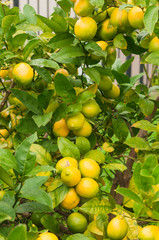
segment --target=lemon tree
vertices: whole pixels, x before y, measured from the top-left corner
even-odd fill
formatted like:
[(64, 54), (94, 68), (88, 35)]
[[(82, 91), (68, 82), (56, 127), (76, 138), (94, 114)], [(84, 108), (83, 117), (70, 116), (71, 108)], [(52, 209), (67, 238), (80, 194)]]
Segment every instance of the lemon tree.
[[(159, 227), (159, 164), (158, 160), (159, 140), (159, 82), (158, 77), (159, 55), (159, 35), (158, 0), (127, 1), (87, 0), (52, 0), (57, 4), (52, 13), (48, 18), (36, 13), (35, 9), (27, 3), (22, 10), (17, 7), (9, 8), (4, 1), (0, 1), (0, 152), (0, 240), (69, 240), (142, 239), (158, 240)], [(140, 73), (134, 72), (134, 60), (137, 56), (141, 63), (135, 66), (135, 70), (140, 69)], [(125, 56), (125, 61), (119, 58), (121, 51)]]

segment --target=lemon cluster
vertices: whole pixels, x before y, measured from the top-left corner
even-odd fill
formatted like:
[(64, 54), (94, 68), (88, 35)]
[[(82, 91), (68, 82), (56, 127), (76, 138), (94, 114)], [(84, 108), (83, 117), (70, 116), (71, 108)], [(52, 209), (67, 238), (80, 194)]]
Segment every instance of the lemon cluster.
[(65, 118), (61, 119), (58, 121), (54, 123), (53, 129), (53, 133), (58, 137), (66, 137), (69, 133), (71, 130), (76, 136), (83, 137), (88, 137), (91, 135), (92, 131), (92, 126), (88, 121), (86, 118), (92, 118), (97, 116), (100, 112), (101, 111), (99, 106), (95, 100), (93, 99), (89, 99), (88, 101), (83, 104), (82, 111), (77, 113), (78, 114), (70, 115), (69, 115)]
[(98, 163), (94, 160), (90, 158), (85, 158), (79, 161), (79, 162), (75, 159), (71, 157), (66, 157), (59, 160), (56, 165), (56, 169), (61, 175), (61, 179), (66, 186), (70, 187), (70, 188), (64, 200), (62, 201), (61, 206), (65, 209), (72, 209), (76, 207), (79, 203), (80, 201), (80, 197), (86, 198), (90, 198), (89, 199), (94, 197), (98, 194), (99, 190), (99, 186), (96, 180), (94, 179), (98, 179), (100, 172), (100, 167)]

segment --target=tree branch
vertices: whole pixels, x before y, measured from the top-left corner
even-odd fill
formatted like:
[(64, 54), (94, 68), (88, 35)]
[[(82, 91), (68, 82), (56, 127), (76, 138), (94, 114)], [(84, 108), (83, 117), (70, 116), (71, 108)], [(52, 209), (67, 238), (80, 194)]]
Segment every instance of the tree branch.
[[(5, 95), (0, 105), (0, 113), (1, 111), (5, 105), (11, 92), (11, 91), (8, 90)], [(15, 85), (15, 84), (13, 81), (10, 87), (11, 90)]]

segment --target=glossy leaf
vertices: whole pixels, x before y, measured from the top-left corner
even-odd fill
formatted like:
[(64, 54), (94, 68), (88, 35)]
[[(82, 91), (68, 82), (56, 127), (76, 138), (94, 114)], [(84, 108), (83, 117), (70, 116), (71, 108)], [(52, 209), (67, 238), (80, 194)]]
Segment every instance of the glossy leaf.
[(48, 206), (41, 203), (35, 202), (31, 201), (33, 202), (27, 202), (20, 205), (15, 208), (16, 213), (20, 213), (31, 212), (51, 212), (53, 211), (52, 208), (51, 208)]
[(129, 198), (130, 199), (134, 200), (136, 202), (141, 205), (143, 205), (143, 201), (140, 199), (138, 195), (133, 192), (129, 189), (123, 188), (118, 188), (117, 187), (116, 192), (124, 196)]
[(153, 33), (156, 22), (157, 24), (158, 18), (158, 6), (152, 5), (147, 8), (145, 14), (144, 12), (144, 17), (143, 22), (144, 20), (144, 25), (148, 33), (151, 34)]
[(139, 102), (139, 106), (142, 112), (145, 116), (147, 116), (151, 115), (154, 109), (154, 102), (150, 101), (152, 100), (146, 99), (140, 99)]
[(23, 52), (24, 60), (28, 60), (27, 59), (32, 52), (35, 47), (37, 47), (37, 46), (39, 42), (39, 40), (35, 39), (31, 40), (30, 40), (25, 47)]
[(65, 240), (90, 240), (90, 238), (89, 238), (83, 234), (78, 233), (76, 234), (71, 235)]
[(74, 36), (72, 34), (68, 33), (60, 33), (56, 35), (48, 42), (48, 44), (47, 45), (52, 48), (55, 49), (61, 48), (65, 46), (68, 46), (72, 44), (74, 40)]
[(11, 188), (13, 189), (14, 187), (13, 181), (11, 177), (5, 169), (0, 166), (0, 179)]
[(125, 144), (133, 148), (136, 148), (142, 150), (149, 150), (151, 149), (148, 142), (146, 140), (139, 137), (132, 137), (130, 138), (125, 141)]
[(149, 122), (150, 121), (145, 120), (141, 120), (137, 122), (132, 125), (132, 127), (133, 127), (145, 130), (146, 131), (156, 132), (156, 126)]
[(35, 66), (42, 67), (51, 68), (56, 70), (59, 69), (59, 66), (55, 61), (47, 59), (33, 59), (32, 61), (31, 59), (30, 65)]
[(32, 117), (38, 127), (44, 126), (51, 120), (52, 116), (52, 112), (42, 115), (35, 115)]
[(64, 101), (69, 102), (73, 102), (75, 100), (76, 96), (75, 90), (73, 88), (69, 80), (62, 74), (60, 74), (58, 73), (55, 77), (55, 87), (57, 94), (61, 96), (62, 97)]
[(58, 146), (60, 152), (63, 157), (72, 157), (78, 160), (80, 159), (80, 153), (78, 147), (72, 142), (66, 138), (62, 137), (59, 137), (57, 142)]
[(24, 239), (22, 240), (27, 240), (27, 236), (26, 231), (27, 231), (26, 229), (26, 225), (18, 224), (20, 225), (18, 225), (10, 232), (8, 237), (7, 240), (20, 240)]
[(116, 48), (123, 49), (127, 49), (127, 43), (124, 37), (123, 38), (123, 34), (118, 34), (113, 40), (114, 45)]
[[(35, 164), (36, 159), (35, 156), (36, 155), (27, 155), (29, 154), (31, 144), (33, 144), (37, 139), (37, 135), (36, 133), (32, 135), (24, 140), (18, 147), (16, 151), (15, 156), (17, 163), (20, 175), (23, 175), (29, 171), (31, 171)], [(32, 158), (31, 156), (32, 156), (34, 157)]]
[(113, 119), (112, 122), (113, 129), (116, 136), (119, 140), (119, 141), (123, 141), (126, 140), (126, 139), (128, 135), (129, 130), (128, 129), (127, 125), (123, 119), (119, 118), (115, 119)]
[(63, 185), (59, 187), (53, 191), (49, 193), (50, 196), (52, 200), (53, 208), (57, 207), (65, 198), (68, 192), (69, 192), (69, 188), (65, 185)]
[(4, 168), (6, 171), (13, 168), (13, 169), (18, 170), (17, 163), (15, 158), (13, 154), (7, 149), (0, 148), (0, 166)]
[(27, 92), (22, 90), (16, 89), (11, 89), (11, 92), (25, 105), (28, 109), (37, 114), (42, 114), (43, 112), (43, 111), (40, 105), (39, 104), (37, 99)]
[(111, 207), (109, 201), (106, 199), (104, 199), (100, 201), (99, 199), (95, 198), (92, 199), (83, 204), (79, 209), (80, 211), (85, 213), (87, 214), (91, 214), (93, 215), (101, 213), (100, 214), (104, 213), (102, 214), (107, 214), (111, 212)]
[(7, 220), (14, 221), (16, 216), (15, 213), (14, 209), (7, 203), (2, 201), (0, 201), (0, 222), (4, 221), (4, 217), (6, 218), (5, 220)]
[(83, 70), (87, 76), (88, 75), (90, 77), (91, 81), (93, 81), (98, 84), (100, 83), (101, 77), (99, 72), (94, 68), (87, 68), (83, 69)]
[(57, 217), (53, 215), (49, 215), (45, 214), (40, 220), (43, 226), (47, 229), (53, 233), (59, 233), (60, 229), (59, 222), (56, 218)]

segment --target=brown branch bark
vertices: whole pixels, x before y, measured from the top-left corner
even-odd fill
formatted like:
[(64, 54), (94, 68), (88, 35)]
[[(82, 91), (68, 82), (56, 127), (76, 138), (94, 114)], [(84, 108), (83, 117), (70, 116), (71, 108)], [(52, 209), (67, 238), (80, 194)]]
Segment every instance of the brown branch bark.
[[(121, 205), (123, 202), (123, 196), (119, 194), (116, 193), (115, 190), (119, 184), (121, 186), (119, 187), (124, 187), (128, 188), (130, 180), (132, 176), (131, 174), (132, 170), (132, 168), (134, 161), (134, 160), (132, 159), (137, 158), (137, 154), (133, 148), (130, 151), (129, 156), (126, 163), (127, 170), (124, 171), (124, 173), (122, 173), (118, 171), (116, 171), (116, 176), (113, 182), (113, 185), (111, 191), (112, 196), (115, 198), (117, 204)], [(155, 116), (157, 109), (157, 107), (155, 106), (153, 111), (152, 114), (144, 118), (144, 120), (151, 121), (154, 116)], [(147, 136), (147, 131), (140, 129), (142, 130), (139, 130), (137, 137), (144, 138)], [(158, 96), (156, 100), (159, 100), (159, 98)], [(129, 128), (130, 130), (130, 127)]]
[[(11, 91), (8, 90), (5, 95), (0, 105), (0, 113), (1, 111), (5, 105), (11, 92)], [(10, 87), (10, 89), (14, 87), (15, 85), (15, 84), (13, 81)]]

